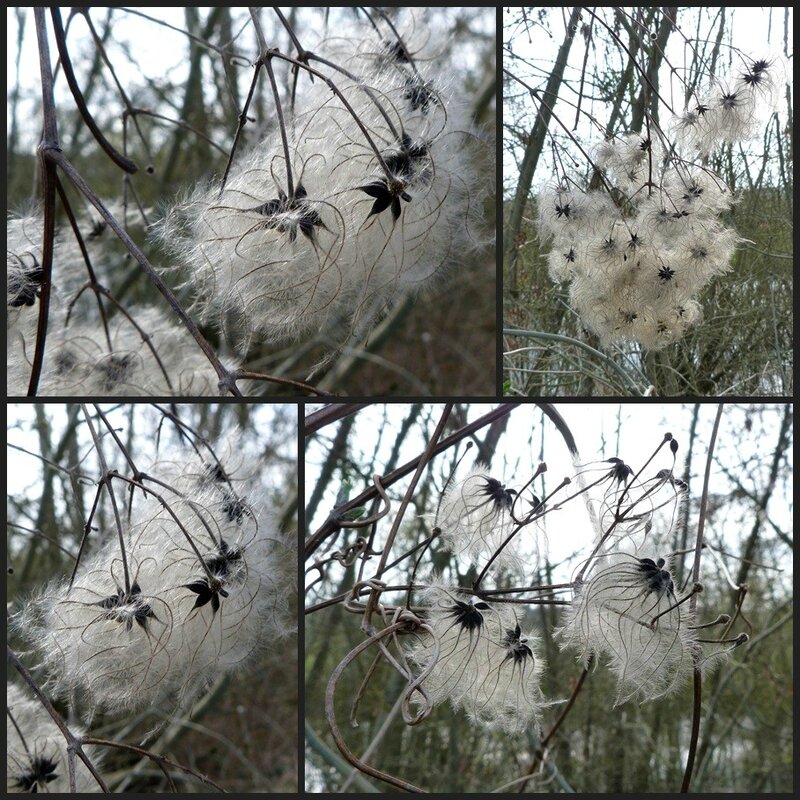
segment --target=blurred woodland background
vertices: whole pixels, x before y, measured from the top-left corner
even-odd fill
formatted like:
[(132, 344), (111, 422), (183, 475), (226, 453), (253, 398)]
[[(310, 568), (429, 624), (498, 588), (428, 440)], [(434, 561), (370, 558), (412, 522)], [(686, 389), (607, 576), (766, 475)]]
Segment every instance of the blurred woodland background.
[[(158, 723), (163, 726), (144, 748), (198, 771), (231, 792), (295, 792), (297, 788), (297, 639), (293, 633), (235, 674), (217, 675), (211, 690), (198, 700), (192, 713), (163, 719), (163, 709), (150, 708), (120, 717), (98, 714), (89, 728), (90, 735), (134, 745)], [(79, 405), (11, 405), (8, 413), (7, 604), (12, 615), (49, 580), (69, 576), (73, 570), (101, 469)], [(155, 456), (170, 459), (188, 445), (172, 419), (176, 418), (211, 441), (239, 427), (243, 447), (253, 448), (260, 456), (246, 467), (267, 488), (268, 500), (290, 541), (295, 541), (297, 518), (296, 410), (295, 406), (191, 405), (152, 406), (143, 404), (101, 407), (132, 459), (143, 467)], [(113, 792), (208, 792), (214, 789), (177, 769), (168, 769), (173, 786), (155, 763), (122, 749), (104, 748), (101, 772)], [(114, 518), (107, 494), (103, 492), (84, 556), (92, 552), (100, 538), (114, 530)], [(100, 438), (108, 467), (129, 475), (129, 465), (108, 433)], [(9, 644), (40, 683), (45, 677), (35, 670), (34, 654), (25, 655), (29, 647), (14, 629), (9, 629)], [(296, 553), (284, 547), (275, 553), (294, 584)], [(66, 720), (77, 721), (65, 705), (53, 702)], [(290, 598), (290, 625), (296, 618), (296, 595)], [(116, 490), (124, 510), (128, 494), (116, 483)], [(15, 669), (8, 664), (8, 680), (20, 680)]]
[[(419, 548), (431, 535), (443, 486), (454, 471), (463, 476), (477, 460), (489, 465), (489, 473), (510, 488), (524, 485), (538, 460), (550, 467), (533, 487), (540, 498), (553, 489), (570, 465), (564, 440), (537, 406), (455, 405), (441, 437), (448, 442), (423, 471), (394, 541), (390, 533), (416, 464), (440, 420), (443, 407), (417, 404), (362, 407), (306, 435), (306, 561), (305, 678), (306, 790), (310, 792), (397, 791), (384, 782), (352, 768), (340, 754), (326, 720), (326, 688), (348, 653), (366, 641), (361, 614), (345, 608), (345, 598), (358, 582), (371, 580), (382, 557), (388, 552), (380, 600), (384, 605), (404, 604), (409, 582), (424, 583), (434, 571), (447, 586), (471, 586), (479, 566), (435, 543), (427, 550)], [(750, 631), (750, 639), (704, 680), (699, 744), (691, 788), (692, 792), (791, 792), (793, 776), (793, 713), (792, 430), (791, 405), (725, 405), (712, 465), (704, 538), (716, 551), (704, 550), (701, 578), (704, 586), (698, 609), (704, 618), (735, 610), (740, 593), (732, 586), (748, 586), (736, 630)], [(538, 736), (532, 728), (517, 736), (485, 729), (447, 705), (437, 705), (429, 717), (415, 726), (404, 725), (398, 704), (407, 683), (372, 646), (348, 663), (338, 676), (333, 708), (346, 747), (370, 766), (431, 792), (634, 793), (679, 791), (685, 766), (692, 714), (691, 681), (677, 694), (642, 704), (632, 701), (614, 708), (614, 679), (605, 664), (591, 671), (543, 757)], [(575, 408), (555, 405), (569, 420), (584, 463), (618, 455), (638, 469), (645, 449), (668, 429), (680, 443), (675, 474), (689, 483), (688, 514), (661, 538), (663, 552), (679, 551), (671, 560), (677, 587), (688, 579), (694, 543), (714, 408), (707, 405), (634, 406), (596, 405)], [(526, 571), (523, 587), (568, 580), (593, 536), (580, 498), (546, 520), (544, 530), (528, 533), (537, 539), (538, 568)], [(561, 614), (557, 605), (514, 606), (528, 628), (539, 634), (546, 665), (541, 689), (555, 704), (543, 710), (542, 729), (546, 733), (559, 717), (581, 671), (574, 652), (560, 650), (551, 633)], [(336, 524), (379, 516), (386, 505), (377, 498), (357, 502), (378, 474), (391, 505), (387, 515), (359, 529)], [(497, 581), (500, 587), (518, 586), (509, 572)], [(411, 592), (412, 607), (418, 606), (420, 594)]]
[[(504, 394), (539, 396), (637, 395), (791, 396), (793, 391), (793, 77), (792, 8), (784, 7), (749, 8), (597, 8), (598, 19), (579, 9), (510, 7), (503, 10), (504, 103), (503, 107), (504, 327)], [(701, 86), (708, 73), (737, 76), (742, 58), (775, 59), (786, 66), (779, 77), (774, 106), (764, 116), (763, 130), (750, 143), (720, 146), (705, 163), (735, 192), (737, 201), (721, 220), (746, 240), (734, 257), (732, 271), (715, 279), (699, 297), (706, 316), (681, 340), (659, 351), (642, 351), (637, 345), (617, 346), (599, 353), (597, 337), (582, 330), (580, 318), (570, 308), (564, 286), (555, 285), (547, 273), (547, 247), (542, 246), (531, 221), (537, 217), (535, 196), (542, 186), (553, 183), (555, 159), (589, 183), (592, 169), (579, 149), (612, 136), (644, 131), (647, 116), (665, 129), (671, 115), (656, 95), (669, 99), (678, 114), (684, 109), (683, 86)], [(532, 88), (557, 94), (554, 117), (536, 126), (538, 104), (517, 78)], [(651, 81), (654, 91), (645, 93), (643, 74)]]
[[(55, 67), (55, 99), (61, 149), (157, 267), (166, 266), (166, 255), (147, 239), (147, 228), (175, 198), (186, 194), (198, 183), (224, 173), (253, 76), (252, 65), (259, 53), (247, 8), (226, 7), (154, 9), (88, 8), (64, 9), (63, 20), (77, 83), (100, 130), (116, 149), (140, 167), (136, 174), (124, 174), (100, 149), (67, 88), (61, 66)], [(363, 395), (496, 394), (496, 360), (495, 253), (493, 248), (464, 257), (435, 288), (415, 299), (398, 297), (390, 313), (359, 348), (348, 348), (315, 382), (325, 392)], [(11, 213), (25, 213), (41, 203), (36, 149), (41, 133), (41, 91), (33, 13), (29, 8), (8, 8), (7, 204)], [(448, 34), (427, 42), (432, 51), (445, 59), (485, 143), (486, 161), (477, 166), (494, 187), (496, 64), (495, 8), (429, 8), (420, 13), (420, 31), (433, 16)], [(290, 8), (285, 19), (301, 38), (315, 39), (327, 31), (334, 37), (344, 24), (382, 25), (398, 23), (406, 9)], [(248, 370), (301, 380), (326, 350), (321, 336), (299, 347), (253, 342), (243, 362)], [(104, 232), (108, 242), (102, 279), (121, 303), (154, 302), (167, 310), (166, 304), (111, 231)], [(262, 75), (255, 89), (238, 145), (239, 156), (266, 134), (277, 131), (276, 112), (268, 81)], [(269, 46), (293, 54), (295, 45), (273, 9), (257, 9)], [(295, 79), (287, 63), (275, 63), (280, 96), (287, 99)], [(65, 190), (75, 210), (98, 216), (65, 179)], [(263, 383), (251, 388), (257, 393), (296, 394), (298, 389)], [(491, 233), (495, 229), (494, 191), (481, 212)], [(201, 330), (213, 347), (220, 348), (219, 334), (206, 326)], [(59, 56), (51, 35), (51, 60), (55, 66)], [(60, 203), (57, 224), (66, 223)]]

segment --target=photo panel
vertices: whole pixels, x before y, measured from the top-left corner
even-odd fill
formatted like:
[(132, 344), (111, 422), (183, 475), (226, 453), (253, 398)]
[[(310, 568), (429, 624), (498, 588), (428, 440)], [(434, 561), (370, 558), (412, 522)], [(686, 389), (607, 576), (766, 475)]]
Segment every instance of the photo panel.
[[(220, 793), (298, 792), (297, 510), (298, 506), (297, 405), (146, 404), (13, 404), (8, 404), (7, 607), (8, 611), (7, 788), (8, 792)], [(73, 761), (68, 749), (82, 742)]]
[(497, 47), (495, 6), (418, 8), (342, 7), (79, 8), (19, 8), (8, 11), (9, 87), (8, 182), (8, 395), (14, 397), (311, 397), (326, 393), (344, 396), (495, 396), (497, 391), (496, 193)]
[(388, 791), (465, 793), (546, 792), (628, 793), (727, 790), (787, 791), (792, 784), (792, 407), (788, 404), (536, 403), (524, 404), (390, 404), (309, 406), (305, 418), (305, 790), (310, 793)]
[(793, 188), (792, 169), (792, 8), (508, 7), (503, 9), (502, 52), (503, 88), (503, 394), (516, 397), (692, 396), (785, 397), (793, 396)]

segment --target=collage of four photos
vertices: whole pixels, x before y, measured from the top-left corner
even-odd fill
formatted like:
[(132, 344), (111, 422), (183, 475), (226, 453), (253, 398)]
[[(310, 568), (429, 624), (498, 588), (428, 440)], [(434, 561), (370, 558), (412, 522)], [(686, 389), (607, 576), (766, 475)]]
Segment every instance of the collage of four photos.
[(793, 9), (789, 7), (441, 7), (9, 7), (7, 11), (7, 791), (47, 793), (582, 793), (793, 792)]

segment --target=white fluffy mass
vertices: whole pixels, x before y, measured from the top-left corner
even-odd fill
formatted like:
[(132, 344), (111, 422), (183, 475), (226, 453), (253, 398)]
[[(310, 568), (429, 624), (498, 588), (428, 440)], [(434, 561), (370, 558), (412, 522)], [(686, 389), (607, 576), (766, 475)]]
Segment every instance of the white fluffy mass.
[(617, 680), (617, 704), (634, 698), (644, 701), (670, 694), (684, 686), (693, 668), (692, 654), (696, 644), (688, 612), (678, 605), (672, 580), (664, 559), (641, 558), (618, 553), (596, 568), (575, 593), (572, 604), (566, 612), (564, 624), (557, 633), (562, 648), (570, 647), (578, 650), (580, 661), (587, 667), (591, 655), (605, 659)]
[(219, 460), (185, 452), (171, 461), (159, 461), (147, 469), (144, 484), (153, 493), (135, 501), (130, 521), (123, 527), (127, 579), (118, 537), (111, 535), (95, 553), (83, 558), (71, 588), (65, 579), (48, 587), (25, 612), (40, 656), (57, 694), (80, 697), (90, 711), (101, 708), (116, 712), (154, 706), (166, 715), (184, 707), (225, 671), (245, 666), (271, 642), (277, 641), (289, 631), (286, 613), (292, 575), (285, 562), (287, 544), (254, 476), (248, 475), (234, 438), (214, 449)]
[(185, 287), (193, 295), (195, 312), (246, 342), (252, 337), (281, 341), (321, 334), (334, 342), (360, 336), (400, 296), (429, 286), (470, 250), (480, 245), (475, 221), (490, 184), (481, 184), (473, 168), (478, 141), (455, 90), (423, 52), (412, 56), (398, 43), (394, 48), (373, 32), (361, 27), (310, 47), (342, 70), (312, 59), (311, 66), (320, 73), (313, 78), (300, 69), (295, 105), (283, 102), (287, 147), (277, 129), (236, 160), (225, 185), (215, 180), (172, 208), (160, 228), (161, 239), (173, 250)]
[[(56, 230), (52, 282), (45, 352), (38, 388), (39, 396), (215, 396), (220, 394), (219, 379), (214, 369), (186, 328), (173, 316), (160, 308), (139, 305), (123, 311), (106, 299), (104, 323), (91, 292), (85, 289), (88, 276), (80, 249), (70, 231)], [(42, 216), (31, 215), (8, 220), (7, 269), (7, 395), (26, 396), (33, 364), (39, 314), (39, 295), (42, 277), (40, 244), (43, 228)], [(85, 231), (84, 240), (92, 262), (101, 263), (107, 242)]]
[(450, 702), (455, 709), (463, 709), (472, 721), (488, 728), (518, 733), (536, 724), (545, 701), (538, 682), (545, 663), (537, 653), (538, 639), (534, 634), (523, 632), (512, 610), (505, 604), (484, 602), (452, 588), (433, 584), (424, 592), (425, 620), (433, 632), (412, 637), (407, 650), (408, 657), (427, 673), (422, 686), (434, 704)]
[(703, 157), (723, 142), (741, 142), (753, 135), (757, 108), (770, 91), (774, 70), (772, 62), (747, 62), (740, 77), (730, 82), (717, 81), (696, 95), (683, 114), (673, 119), (671, 133), (662, 132), (653, 121), (649, 133), (631, 133), (596, 144), (589, 154), (603, 184), (598, 189), (585, 188), (578, 179), (564, 174), (538, 197), (538, 228), (542, 241), (552, 242), (547, 261), (552, 280), (569, 283), (569, 300), (586, 331), (596, 335), (604, 347), (635, 341), (645, 350), (659, 350), (681, 339), (703, 316), (700, 293), (717, 276), (729, 271), (739, 237), (721, 218), (735, 200), (723, 179), (707, 166)]
[[(66, 739), (48, 712), (30, 690), (7, 682), (7, 793), (69, 793), (70, 785)], [(100, 792), (99, 785), (80, 758), (75, 758), (76, 792), (81, 793)], [(96, 769), (100, 761), (100, 750), (89, 746), (83, 749)], [(73, 735), (80, 737), (83, 733), (82, 729), (73, 725), (69, 727)]]
[[(517, 492), (508, 489), (497, 479), (490, 475), (487, 468), (479, 465), (472, 469), (463, 480), (452, 483), (445, 492), (438, 510), (436, 524), (441, 530), (441, 540), (450, 551), (466, 556), (473, 564), (482, 567), (505, 542), (517, 526), (511, 515), (511, 509)], [(522, 565), (516, 540), (512, 539), (497, 556), (492, 565), (495, 569), (519, 569)]]

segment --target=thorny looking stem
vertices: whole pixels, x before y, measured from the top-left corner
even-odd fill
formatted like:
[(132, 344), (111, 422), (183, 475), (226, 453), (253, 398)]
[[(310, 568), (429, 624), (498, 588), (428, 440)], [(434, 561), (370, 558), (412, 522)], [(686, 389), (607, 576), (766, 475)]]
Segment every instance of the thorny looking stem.
[(268, 76), (273, 96), (275, 107), (282, 143), (286, 165), (287, 187), (287, 193), (290, 201), (294, 199), (295, 193), (293, 175), (291, 165), (291, 160), (282, 105), (275, 77), (271, 58), (265, 58), (263, 62)]
[(135, 463), (130, 455), (127, 448), (120, 439), (115, 428), (110, 423), (106, 415), (101, 409), (99, 405), (95, 403), (93, 406), (98, 417), (102, 422), (104, 426), (115, 442), (119, 451), (123, 456), (128, 464), (135, 477), (141, 476), (141, 471), (137, 468)]
[[(98, 53), (109, 73), (125, 109), (129, 109), (133, 107), (122, 84), (117, 75), (114, 67), (107, 55), (103, 41), (95, 29), (88, 8), (74, 9), (72, 15), (80, 13), (84, 16), (86, 24), (92, 37)], [(148, 142), (140, 127), (138, 119), (134, 114), (132, 121), (149, 162), (147, 169), (148, 173), (152, 173), (152, 156)], [(127, 174), (123, 178), (127, 186)]]
[(85, 544), (86, 544), (89, 534), (92, 529), (92, 521), (96, 512), (102, 491), (103, 486), (102, 482), (98, 482), (92, 507), (83, 529), (83, 534), (70, 578), (69, 587), (71, 589), (81, 560)]
[[(704, 530), (712, 459), (724, 405), (719, 403), (711, 435), (706, 463), (702, 495), (700, 505), (694, 562), (692, 576), (695, 583), (699, 582)], [(680, 793), (688, 793), (693, 771), (699, 735), (702, 695), (702, 674), (700, 669), (698, 653), (694, 653), (693, 712), (691, 734), (686, 766)], [(690, 603), (690, 614), (695, 612), (697, 600), (697, 594), (693, 594)]]

